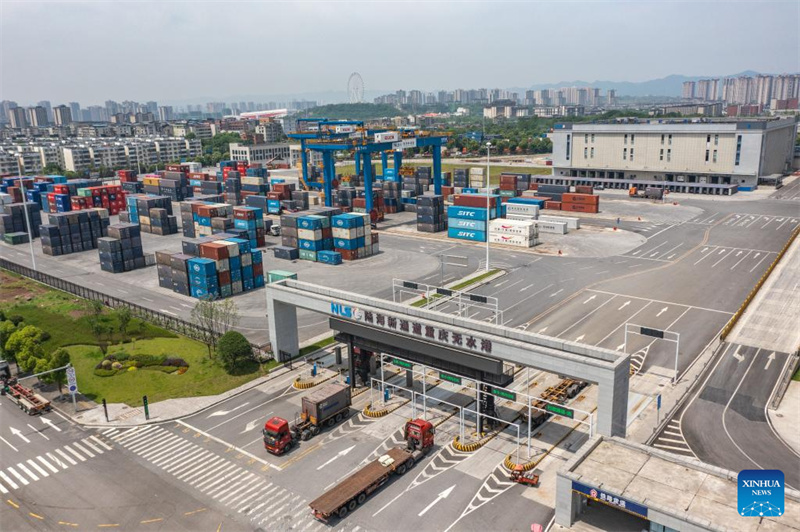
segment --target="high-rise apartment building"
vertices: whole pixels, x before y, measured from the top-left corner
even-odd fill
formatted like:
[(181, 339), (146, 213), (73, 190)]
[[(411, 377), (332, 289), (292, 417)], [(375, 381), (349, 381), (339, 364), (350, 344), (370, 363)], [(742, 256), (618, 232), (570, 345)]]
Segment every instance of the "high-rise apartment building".
[(682, 91), (682, 99), (694, 99), (696, 90), (696, 82), (692, 81), (683, 82)]
[(18, 129), (23, 128), (28, 126), (27, 116), (25, 108), (21, 107), (14, 107), (7, 110), (7, 114), (11, 128)]
[(54, 121), (57, 126), (64, 126), (70, 124), (72, 121), (72, 113), (70, 107), (64, 105), (60, 105), (55, 107), (53, 111), (54, 117)]
[(31, 107), (27, 109), (27, 117), (29, 125), (33, 127), (43, 127), (48, 126), (49, 122), (46, 110), (43, 106), (37, 106), (35, 107)]
[(78, 102), (69, 102), (68, 106), (69, 105), (71, 112), (72, 119), (75, 121), (82, 121), (82, 113), (80, 105)]

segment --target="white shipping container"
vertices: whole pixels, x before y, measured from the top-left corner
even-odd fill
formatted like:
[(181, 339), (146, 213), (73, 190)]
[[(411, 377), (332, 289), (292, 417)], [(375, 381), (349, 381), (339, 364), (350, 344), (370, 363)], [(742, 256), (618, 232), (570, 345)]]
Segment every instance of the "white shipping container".
[(241, 178), (241, 183), (244, 185), (260, 185), (264, 184), (264, 178), (260, 177), (248, 177), (246, 176)]
[[(335, 239), (343, 239), (350, 240), (363, 236), (363, 228), (344, 228), (334, 227), (332, 230), (332, 237)], [(362, 231), (362, 235), (357, 234), (359, 229)]]
[(522, 204), (506, 203), (506, 214), (517, 214), (529, 216), (533, 216), (536, 219), (539, 215), (539, 209), (538, 205), (526, 204)]
[(567, 234), (568, 231), (567, 224), (562, 222), (554, 222), (537, 220), (535, 223), (540, 233)]
[(335, 133), (343, 134), (344, 133), (352, 133), (356, 131), (355, 126), (351, 125), (342, 125), (338, 126), (335, 126), (334, 129)]
[(484, 170), (486, 170), (482, 167), (471, 167), (469, 170), (469, 174), (472, 175), (478, 175), (483, 176), (484, 174)]
[(491, 220), (489, 226), (490, 234), (494, 234), (517, 235), (527, 237), (531, 237), (537, 234), (535, 225), (533, 221), (524, 221), (504, 219), (497, 219), (495, 220)]
[(383, 132), (375, 133), (374, 139), (376, 143), (385, 142), (396, 142), (401, 140), (400, 132), (396, 131), (389, 131)]
[(540, 215), (538, 220), (545, 221), (566, 223), (569, 230), (576, 230), (580, 228), (580, 221), (578, 218), (572, 217), (552, 216), (548, 215)]
[(322, 240), (322, 231), (319, 229), (315, 230), (307, 229), (297, 229), (297, 238), (304, 240)]
[(534, 216), (522, 214), (507, 213), (506, 218), (506, 219), (511, 220), (531, 221), (535, 221), (536, 218)]
[(517, 235), (513, 235), (490, 233), (489, 237), (489, 241), (493, 243), (529, 248), (535, 246), (537, 242), (534, 237), (528, 237)]

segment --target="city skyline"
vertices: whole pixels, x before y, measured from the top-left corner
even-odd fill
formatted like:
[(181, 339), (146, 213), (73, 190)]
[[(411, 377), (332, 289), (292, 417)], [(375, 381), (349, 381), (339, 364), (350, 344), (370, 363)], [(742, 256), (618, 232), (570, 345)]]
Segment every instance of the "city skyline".
[[(160, 100), (166, 103), (236, 99), (249, 94), (300, 96), (314, 90), (343, 92), (348, 73), (358, 70), (365, 79), (367, 93), (411, 85), (409, 73), (421, 81), (419, 89), (432, 91), (485, 86), (512, 88), (579, 79), (649, 80), (677, 73), (715, 77), (750, 70), (780, 74), (797, 70), (797, 34), (791, 30), (798, 11), (797, 4), (761, 2), (738, 4), (736, 11), (720, 13), (717, 1), (697, 4), (649, 3), (625, 6), (626, 31), (610, 33), (603, 39), (588, 29), (618, 24), (618, 10), (600, 2), (572, 3), (568, 6), (550, 3), (504, 4), (498, 13), (516, 15), (492, 17), (498, 6), (462, 3), (414, 3), (399, 11), (396, 4), (366, 4), (354, 12), (334, 8), (332, 4), (235, 4), (237, 43), (261, 42), (269, 52), (258, 54), (216, 37), (226, 24), (220, 21), (218, 4), (200, 4), (187, 11), (184, 4), (166, 2), (145, 12), (133, 4), (89, 3), (48, 4), (29, 2), (4, 5), (1, 58), (6, 72), (26, 72), (26, 76), (4, 76), (0, 86), (3, 99), (99, 103), (107, 99)], [(120, 20), (149, 29), (145, 32), (119, 32), (101, 47), (96, 46), (97, 28), (118, 26)], [(694, 41), (686, 37), (699, 32), (717, 44), (705, 54), (693, 54)], [(559, 24), (536, 25), (531, 40), (531, 20), (568, 20), (571, 38), (566, 40)], [(363, 42), (356, 53), (327, 52), (335, 42)], [(37, 20), (39, 38), (32, 41), (24, 34), (23, 20)], [(651, 36), (662, 28), (673, 32), (668, 51)], [(87, 71), (80, 66), (87, 54), (104, 68)], [(744, 39), (738, 29), (769, 34), (765, 39)], [(413, 49), (404, 44), (403, 33), (414, 29)], [(583, 61), (563, 61), (563, 56), (584, 57), (588, 54), (594, 59)], [(65, 26), (70, 28), (70, 40), (59, 37)], [(392, 28), (398, 33), (396, 41), (385, 36)], [(33, 64), (47, 62), (48, 69), (29, 68)], [(625, 49), (625, 61), (605, 59), (618, 56)], [(441, 35), (449, 36), (443, 49)], [(26, 47), (12, 45), (25, 39)], [(267, 18), (277, 22), (263, 26)], [(305, 39), (295, 38), (301, 30)]]

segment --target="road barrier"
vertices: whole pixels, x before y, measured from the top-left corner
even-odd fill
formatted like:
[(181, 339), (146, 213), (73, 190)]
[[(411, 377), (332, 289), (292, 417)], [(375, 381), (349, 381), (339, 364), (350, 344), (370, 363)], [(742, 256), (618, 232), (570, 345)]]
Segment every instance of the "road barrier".
[[(0, 259), (0, 268), (25, 277), (58, 290), (77, 296), (83, 299), (100, 301), (106, 306), (114, 309), (119, 308), (128, 308), (133, 316), (176, 333), (201, 341), (208, 336), (209, 331), (196, 324), (168, 314), (147, 308), (134, 303), (111, 296), (49, 274), (34, 270), (26, 266), (20, 265), (5, 259)], [(264, 361), (274, 358), (269, 349), (269, 344), (259, 346), (251, 343), (254, 351), (259, 360)]]
[(720, 338), (724, 341), (729, 333), (731, 332), (738, 321), (753, 299), (786, 252), (792, 244), (797, 236), (800, 232), (800, 225), (792, 233), (788, 241), (784, 246), (748, 295), (740, 307), (725, 326), (720, 334)]

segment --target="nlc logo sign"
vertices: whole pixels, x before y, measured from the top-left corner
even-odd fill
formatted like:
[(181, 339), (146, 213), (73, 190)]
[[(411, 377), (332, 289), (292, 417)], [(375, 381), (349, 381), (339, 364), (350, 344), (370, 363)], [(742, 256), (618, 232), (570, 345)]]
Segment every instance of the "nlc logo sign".
[(784, 473), (779, 470), (742, 470), (738, 476), (738, 510), (740, 515), (757, 517), (768, 516), (782, 516), (785, 508), (784, 483)]
[(350, 319), (359, 319), (363, 315), (359, 309), (338, 303), (331, 302), (331, 313), (338, 316)]

